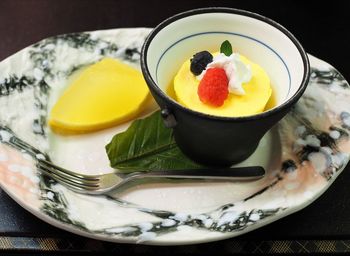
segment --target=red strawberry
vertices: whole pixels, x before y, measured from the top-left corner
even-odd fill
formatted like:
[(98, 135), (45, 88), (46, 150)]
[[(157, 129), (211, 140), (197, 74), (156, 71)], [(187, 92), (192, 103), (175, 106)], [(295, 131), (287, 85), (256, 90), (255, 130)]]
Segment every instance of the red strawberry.
[(229, 93), (228, 88), (228, 79), (226, 75), (225, 70), (221, 68), (209, 68), (206, 72), (199, 84), (197, 93), (198, 93), (200, 99), (203, 103), (212, 105), (217, 107), (222, 106)]

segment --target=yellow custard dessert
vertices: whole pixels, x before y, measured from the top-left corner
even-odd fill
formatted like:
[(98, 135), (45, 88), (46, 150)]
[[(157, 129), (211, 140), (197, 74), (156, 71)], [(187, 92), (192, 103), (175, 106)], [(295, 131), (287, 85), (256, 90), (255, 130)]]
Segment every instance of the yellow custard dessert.
[(149, 94), (148, 88), (142, 76), (141, 72), (130, 66), (111, 58), (106, 58), (85, 69), (67, 88), (52, 108), (49, 118), (49, 125), (56, 131), (62, 133), (77, 133), (94, 131), (105, 128), (130, 120), (139, 114)]
[[(229, 93), (223, 104), (220, 106), (214, 106), (202, 102), (198, 94), (198, 87), (200, 83), (200, 79), (190, 71), (191, 60), (189, 59), (185, 61), (174, 78), (173, 88), (176, 100), (185, 107), (196, 111), (218, 116), (233, 117), (237, 117), (253, 115), (263, 112), (266, 108), (268, 102), (271, 97), (272, 90), (269, 77), (262, 67), (239, 54), (239, 58), (241, 62), (250, 67), (251, 75), (251, 80), (241, 85), (244, 91), (244, 95), (233, 94), (235, 93)], [(216, 53), (212, 55), (218, 55)]]

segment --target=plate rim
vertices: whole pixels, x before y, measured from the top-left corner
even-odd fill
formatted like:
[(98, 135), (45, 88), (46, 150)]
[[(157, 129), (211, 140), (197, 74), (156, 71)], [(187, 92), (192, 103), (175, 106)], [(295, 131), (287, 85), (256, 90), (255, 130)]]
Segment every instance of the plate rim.
[[(231, 232), (219, 233), (222, 235), (211, 237), (183, 241), (181, 240), (172, 241), (154, 240), (148, 240), (139, 242), (134, 238), (136, 237), (130, 238), (119, 236), (109, 236), (85, 231), (72, 224), (65, 223), (54, 218), (37, 209), (37, 208), (30, 204), (26, 204), (23, 199), (2, 184), (0, 183), (1, 189), (20, 206), (41, 220), (53, 226), (77, 235), (93, 239), (117, 243), (124, 243), (133, 244), (141, 243), (147, 245), (156, 245), (160, 246), (177, 245), (185, 245), (198, 244), (218, 241), (236, 237), (267, 225), (289, 215), (299, 211), (308, 206), (319, 198), (327, 190), (344, 170), (349, 162), (347, 158), (347, 162), (339, 169), (319, 192), (303, 202), (293, 206), (287, 211), (282, 211), (274, 216), (275, 217), (262, 220), (254, 225), (248, 226), (244, 229), (237, 232)], [(307, 54), (311, 63), (315, 62), (324, 63), (338, 71), (340, 73), (334, 66), (308, 53)], [(87, 31), (87, 33), (102, 31), (111, 31), (125, 29), (125, 30), (136, 29), (146, 29), (142, 27), (138, 28), (122, 28), (91, 31)], [(11, 58), (14, 55), (31, 46), (30, 45), (2, 60), (1, 62)], [(85, 31), (80, 33), (86, 33)]]

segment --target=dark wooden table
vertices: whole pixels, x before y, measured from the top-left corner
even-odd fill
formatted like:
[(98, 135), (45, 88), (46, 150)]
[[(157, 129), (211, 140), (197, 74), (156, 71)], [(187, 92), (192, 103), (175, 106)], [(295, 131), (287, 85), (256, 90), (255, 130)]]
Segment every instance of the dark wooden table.
[[(167, 1), (149, 0), (145, 1), (93, 0), (0, 0), (0, 60), (45, 37), (63, 33), (123, 27), (153, 27), (170, 15), (189, 9), (207, 6), (225, 6), (250, 10), (267, 16), (279, 22), (292, 32), (303, 45), (306, 51), (332, 64), (349, 80), (350, 76), (350, 39), (349, 32), (350, 22), (348, 10), (350, 6), (344, 1), (302, 1), (252, 1), (248, 0), (224, 1), (189, 0)], [(85, 255), (89, 252), (106, 252), (144, 254), (214, 254), (218, 252), (229, 254), (236, 252), (247, 253), (296, 252), (350, 252), (350, 170), (348, 166), (330, 188), (313, 204), (301, 211), (251, 233), (232, 239), (208, 244), (172, 247), (156, 247), (140, 245), (125, 245), (102, 242), (77, 236), (55, 228), (41, 221), (20, 207), (2, 191), (0, 191), (0, 252), (31, 254), (35, 255), (39, 252), (81, 253)]]

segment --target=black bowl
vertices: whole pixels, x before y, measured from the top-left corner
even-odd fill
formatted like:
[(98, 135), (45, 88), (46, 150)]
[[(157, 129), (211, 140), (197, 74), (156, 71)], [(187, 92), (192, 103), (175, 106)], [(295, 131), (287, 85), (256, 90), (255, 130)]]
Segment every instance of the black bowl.
[[(173, 129), (176, 142), (182, 151), (192, 159), (200, 163), (213, 166), (227, 166), (244, 160), (254, 152), (264, 134), (282, 118), (283, 118), (302, 95), (308, 83), (310, 72), (308, 57), (300, 44), (290, 32), (276, 22), (257, 14), (242, 10), (216, 7), (197, 9), (175, 15), (159, 24), (150, 34), (143, 45), (141, 57), (141, 66), (144, 77), (154, 98), (162, 110), (162, 115), (166, 126)], [(181, 63), (195, 53), (201, 50), (219, 46), (224, 38), (229, 38), (234, 47), (255, 62), (264, 67), (271, 79), (273, 89), (277, 95), (277, 104), (274, 108), (256, 115), (240, 117), (227, 117), (215, 116), (191, 110), (181, 105), (166, 94), (166, 88), (172, 81)]]

